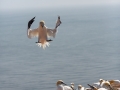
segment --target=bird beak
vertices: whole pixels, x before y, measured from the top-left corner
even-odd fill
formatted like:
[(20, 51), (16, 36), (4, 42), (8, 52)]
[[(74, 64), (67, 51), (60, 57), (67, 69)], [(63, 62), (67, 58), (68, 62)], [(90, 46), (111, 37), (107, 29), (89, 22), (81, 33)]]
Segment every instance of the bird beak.
[(67, 85), (68, 84), (62, 83), (63, 85)]
[(94, 88), (92, 85), (88, 84), (86, 85), (90, 86), (91, 89), (95, 89)]
[(45, 25), (41, 25), (43, 29), (44, 26)]
[(60, 19), (60, 16), (58, 16), (58, 19)]

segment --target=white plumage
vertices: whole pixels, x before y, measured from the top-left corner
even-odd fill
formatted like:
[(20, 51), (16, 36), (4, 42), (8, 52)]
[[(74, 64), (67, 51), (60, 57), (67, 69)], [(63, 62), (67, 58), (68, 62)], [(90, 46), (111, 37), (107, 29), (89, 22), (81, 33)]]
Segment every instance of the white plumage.
[(62, 80), (58, 80), (56, 84), (57, 86), (57, 90), (73, 90), (71, 87), (66, 85)]
[(85, 87), (81, 86), (83, 85), (78, 85), (78, 90), (85, 90)]
[(60, 17), (59, 15), (57, 22), (56, 21), (56, 25), (54, 29), (50, 29), (45, 26), (45, 22), (43, 21), (41, 21), (38, 28), (34, 29), (30, 29), (31, 25), (34, 21), (35, 17), (31, 19), (28, 23), (27, 35), (29, 39), (30, 37), (30, 39), (34, 37), (38, 37), (38, 42), (36, 42), (38, 46), (42, 47), (41, 46), (44, 48), (42, 49), (47, 48), (45, 47), (50, 45), (49, 42), (53, 40), (49, 39), (51, 40), (48, 40), (48, 37), (52, 37), (55, 38), (55, 34), (56, 36), (58, 26), (61, 24)]

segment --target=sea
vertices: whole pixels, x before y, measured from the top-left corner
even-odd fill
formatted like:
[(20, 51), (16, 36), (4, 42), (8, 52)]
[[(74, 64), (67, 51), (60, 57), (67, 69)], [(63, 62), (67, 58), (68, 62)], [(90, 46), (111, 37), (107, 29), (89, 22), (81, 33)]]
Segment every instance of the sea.
[[(63, 80), (66, 84), (70, 85), (70, 83), (74, 83), (76, 89), (79, 84), (85, 87), (88, 87), (87, 84), (92, 84), (99, 81), (99, 79), (112, 80), (112, 79), (116, 80), (120, 80), (120, 6), (109, 6), (99, 7), (82, 7), (51, 9), (53, 8), (45, 9), (33, 9), (12, 11), (4, 12), (0, 13), (0, 90), (56, 90), (56, 82), (59, 80)], [(57, 34), (55, 38), (49, 38), (53, 40), (50, 44), (45, 50), (37, 46), (35, 42), (39, 39), (35, 38), (29, 39), (27, 36), (27, 29), (28, 21), (35, 16), (36, 16), (35, 20), (31, 27), (33, 29), (38, 27), (41, 20), (45, 20), (45, 25), (49, 28), (54, 28), (58, 16), (60, 16), (62, 24), (58, 28)]]

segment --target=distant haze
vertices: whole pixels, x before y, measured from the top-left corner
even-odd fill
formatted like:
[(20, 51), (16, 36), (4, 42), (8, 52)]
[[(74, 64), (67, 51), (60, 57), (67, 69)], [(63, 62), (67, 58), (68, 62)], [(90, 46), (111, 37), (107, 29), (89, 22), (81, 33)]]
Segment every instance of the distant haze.
[(44, 8), (55, 8), (60, 7), (58, 8), (63, 7), (76, 7), (80, 6), (82, 7), (95, 6), (110, 5), (120, 5), (120, 0), (71, 0), (73, 1), (69, 0), (0, 0), (0, 10), (4, 11), (5, 9), (5, 11), (8, 10), (14, 10), (25, 9)]

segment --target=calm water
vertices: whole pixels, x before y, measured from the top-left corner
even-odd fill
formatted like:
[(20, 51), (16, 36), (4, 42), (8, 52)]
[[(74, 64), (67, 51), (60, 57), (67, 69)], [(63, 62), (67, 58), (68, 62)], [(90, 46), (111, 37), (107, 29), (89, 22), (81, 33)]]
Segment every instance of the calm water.
[[(74, 82), (76, 87), (79, 83), (87, 87), (88, 82), (90, 84), (97, 81), (101, 78), (106, 79), (120, 79), (120, 9), (113, 7), (109, 7), (107, 8), (91, 8), (65, 9), (60, 10), (32, 11), (25, 12), (23, 11), (17, 12), (1, 13), (0, 16), (1, 20), (0, 21), (0, 61), (0, 90), (43, 90), (41, 89), (48, 90), (56, 90), (56, 86), (55, 84), (57, 80), (61, 79), (68, 84)], [(36, 16), (36, 21), (33, 23), (32, 28), (37, 28), (39, 20), (43, 20), (46, 22), (46, 26), (51, 28), (55, 26), (56, 18), (57, 20), (57, 15), (60, 15), (62, 23), (60, 27), (56, 37), (53, 42), (50, 43), (50, 47), (44, 50), (36, 45), (37, 38), (32, 39), (28, 39), (26, 35), (27, 23), (32, 17)]]

